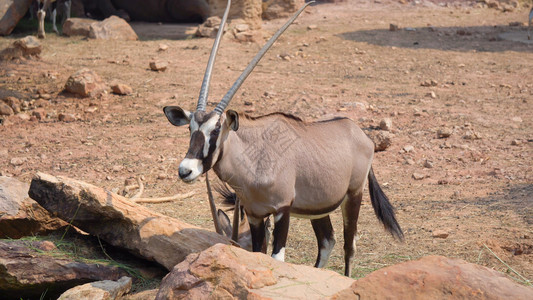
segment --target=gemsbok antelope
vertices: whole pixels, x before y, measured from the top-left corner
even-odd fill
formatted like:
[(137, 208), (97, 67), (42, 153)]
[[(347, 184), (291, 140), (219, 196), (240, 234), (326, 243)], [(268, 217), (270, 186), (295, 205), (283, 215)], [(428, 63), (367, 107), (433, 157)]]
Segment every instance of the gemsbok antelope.
[[(297, 11), (273, 36), (252, 60), (211, 113), (206, 111), (207, 99), (211, 73), (222, 34), (219, 30), (212, 49), (204, 77), (196, 110), (191, 112), (176, 106), (164, 106), (164, 113), (172, 125), (179, 126), (189, 124), (190, 142), (188, 151), (179, 166), (179, 177), (185, 182), (192, 182), (212, 168), (220, 179), (234, 189), (248, 218), (252, 237), (253, 251), (258, 252), (265, 248), (265, 218), (273, 214), (274, 220), (272, 257), (284, 261), (290, 216), (309, 218), (318, 242), (318, 255), (314, 267), (324, 267), (335, 244), (333, 230), (329, 215), (340, 206), (342, 210), (344, 229), (345, 275), (350, 277), (355, 248), (355, 238), (364, 185), (368, 182), (371, 201), (376, 215), (390, 233), (399, 240), (403, 240), (403, 233), (395, 217), (393, 207), (377, 182), (371, 166), (374, 152), (374, 144), (354, 122), (347, 118), (340, 117), (324, 121), (306, 122), (295, 116), (284, 113), (273, 113), (257, 117), (253, 117), (230, 110), (225, 111), (231, 99), (259, 61), (276, 40), (307, 6), (309, 2)], [(224, 27), (231, 4), (229, 0), (220, 27)]]

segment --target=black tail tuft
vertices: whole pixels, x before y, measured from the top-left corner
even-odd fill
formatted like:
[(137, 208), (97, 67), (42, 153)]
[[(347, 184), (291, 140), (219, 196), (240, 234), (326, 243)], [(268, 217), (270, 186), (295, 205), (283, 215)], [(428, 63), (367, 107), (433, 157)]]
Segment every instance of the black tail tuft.
[(405, 239), (402, 230), (395, 217), (394, 208), (389, 201), (388, 197), (385, 194), (379, 185), (371, 167), (368, 177), (369, 188), (370, 196), (373, 208), (377, 217), (384, 226), (386, 230), (390, 232), (394, 237), (401, 241)]

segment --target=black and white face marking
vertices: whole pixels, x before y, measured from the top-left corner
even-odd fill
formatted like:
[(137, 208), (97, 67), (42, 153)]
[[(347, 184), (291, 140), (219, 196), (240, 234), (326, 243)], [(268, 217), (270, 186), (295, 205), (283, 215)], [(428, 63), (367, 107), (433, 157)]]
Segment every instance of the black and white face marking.
[(219, 151), (221, 123), (221, 116), (213, 112), (207, 113), (203, 111), (198, 111), (191, 115), (190, 128), (191, 136), (189, 148), (184, 160), (180, 163), (179, 170), (179, 175), (182, 180), (186, 182), (191, 182), (210, 169), (218, 157)]

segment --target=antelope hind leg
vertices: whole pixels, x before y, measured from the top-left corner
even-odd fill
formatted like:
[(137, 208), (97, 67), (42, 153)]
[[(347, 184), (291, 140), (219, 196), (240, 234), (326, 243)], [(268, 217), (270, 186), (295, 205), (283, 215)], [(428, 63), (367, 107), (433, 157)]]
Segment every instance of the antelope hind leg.
[(357, 233), (357, 224), (362, 198), (362, 192), (360, 192), (352, 195), (349, 191), (347, 199), (343, 202), (341, 206), (342, 210), (344, 230), (344, 241), (345, 263), (345, 276), (351, 277), (351, 273), (352, 263), (354, 258), (356, 246), (355, 241), (355, 237)]
[(326, 264), (330, 256), (332, 249), (334, 248), (335, 242), (334, 232), (329, 215), (319, 219), (312, 219), (311, 223), (317, 239), (318, 249), (318, 253), (315, 265), (315, 267), (319, 268), (323, 268)]

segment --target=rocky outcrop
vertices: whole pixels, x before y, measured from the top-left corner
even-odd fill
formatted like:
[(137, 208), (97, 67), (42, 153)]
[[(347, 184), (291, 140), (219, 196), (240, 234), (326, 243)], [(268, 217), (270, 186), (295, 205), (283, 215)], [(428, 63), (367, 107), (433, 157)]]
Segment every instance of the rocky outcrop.
[(279, 18), (285, 18), (290, 16), (302, 6), (305, 4), (305, 0), (268, 0), (262, 2), (262, 19), (269, 20)]
[(133, 41), (138, 40), (138, 36), (128, 23), (123, 19), (116, 16), (112, 16), (100, 22), (92, 23), (89, 27), (89, 38), (95, 39), (110, 40), (114, 40)]
[[(237, 1), (232, 1), (232, 5), (230, 9), (228, 20), (237, 19), (241, 19), (248, 24), (249, 24), (252, 30), (259, 29), (261, 28), (262, 21), (261, 17), (262, 11), (262, 2), (257, 0), (235, 0)], [(209, 16), (217, 16), (222, 18), (227, 2), (226, 0), (208, 0), (210, 13)]]
[(0, 0), (0, 35), (9, 35), (15, 27), (16, 25), (25, 14), (30, 6), (32, 0)]
[(89, 37), (90, 29), (92, 24), (99, 22), (93, 19), (77, 18), (69, 18), (64, 22), (62, 29), (64, 35), (69, 36), (80, 36)]
[(27, 236), (32, 236), (44, 234), (67, 226), (68, 224), (60, 219), (54, 217), (46, 210), (28, 196), (29, 185), (10, 177), (0, 176), (0, 238), (8, 238), (15, 239)]
[(335, 295), (332, 299), (471, 299), (533, 299), (533, 289), (516, 283), (507, 278), (502, 274), (494, 270), (458, 259), (452, 259), (440, 256), (428, 256), (419, 260), (403, 263), (380, 269), (353, 283), (351, 287)]
[(0, 299), (37, 299), (46, 292), (46, 298), (53, 299), (66, 290), (78, 285), (97, 280), (116, 280), (127, 275), (126, 271), (122, 270), (117, 267), (93, 263), (85, 263), (68, 258), (60, 253), (52, 242), (45, 241), (12, 240), (14, 241), (0, 241)]
[(85, 68), (78, 71), (69, 77), (65, 85), (65, 89), (67, 92), (75, 94), (82, 97), (94, 97), (106, 92), (107, 87), (101, 78), (93, 71)]
[(96, 236), (112, 245), (127, 249), (134, 254), (159, 263), (170, 270), (177, 264), (185, 259), (187, 255), (204, 250), (217, 243), (230, 243), (229, 239), (211, 231), (205, 230), (166, 216), (151, 211), (140, 205), (134, 203), (126, 198), (84, 182), (62, 177), (57, 177), (41, 173), (37, 173), (30, 186), (29, 195), (46, 209), (64, 220), (72, 220), (72, 224), (84, 231)]
[(24, 58), (29, 58), (36, 57), (38, 58), (42, 50), (42, 46), (36, 38), (32, 36), (27, 36), (17, 40), (11, 45), (0, 52), (0, 60), (8, 60)]
[(58, 300), (112, 300), (121, 298), (125, 294), (130, 291), (132, 284), (132, 279), (125, 276), (116, 281), (109, 280), (97, 281), (74, 287), (61, 294)]
[(335, 272), (301, 265), (295, 265), (278, 261), (262, 253), (255, 253), (231, 246), (218, 244), (200, 253), (189, 255), (185, 261), (175, 266), (173, 270), (162, 281), (156, 299), (288, 299), (323, 299), (349, 287), (354, 281)]

